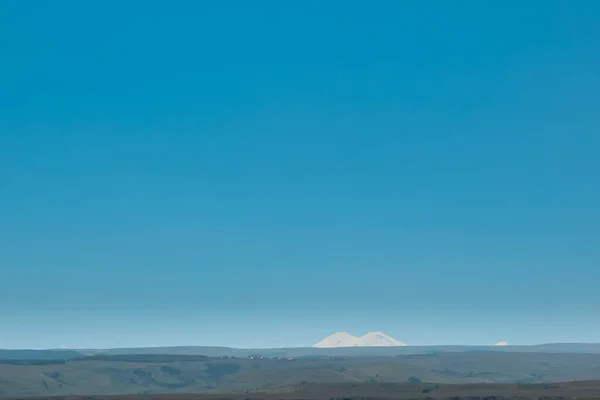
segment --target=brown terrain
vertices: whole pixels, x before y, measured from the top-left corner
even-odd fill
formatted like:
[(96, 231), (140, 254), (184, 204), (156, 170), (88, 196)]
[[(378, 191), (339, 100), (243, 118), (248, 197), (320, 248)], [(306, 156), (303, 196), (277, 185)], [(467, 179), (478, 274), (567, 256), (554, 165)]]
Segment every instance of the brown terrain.
[[(100, 395), (84, 396), (49, 396), (29, 397), (28, 400), (44, 399), (55, 400), (360, 400), (413, 399), (470, 400), (585, 400), (600, 399), (600, 381), (582, 381), (566, 383), (518, 385), (512, 384), (475, 384), (457, 385), (414, 383), (410, 384), (363, 383), (359, 384), (310, 384), (306, 383), (264, 391), (239, 394), (171, 394), (122, 395), (104, 396)], [(9, 400), (23, 400), (17, 397)]]
[(139, 395), (143, 398), (206, 398), (242, 398), (321, 399), (353, 397), (376, 398), (410, 398), (468, 396), (567, 397), (589, 398), (599, 394), (598, 385), (600, 381), (600, 354), (522, 353), (479, 353), (475, 352), (387, 357), (331, 357), (275, 359), (260, 358), (212, 358), (200, 356), (170, 355), (135, 355), (97, 356), (66, 360), (0, 360), (0, 397), (7, 398), (39, 397), (75, 398), (71, 396), (108, 396)]

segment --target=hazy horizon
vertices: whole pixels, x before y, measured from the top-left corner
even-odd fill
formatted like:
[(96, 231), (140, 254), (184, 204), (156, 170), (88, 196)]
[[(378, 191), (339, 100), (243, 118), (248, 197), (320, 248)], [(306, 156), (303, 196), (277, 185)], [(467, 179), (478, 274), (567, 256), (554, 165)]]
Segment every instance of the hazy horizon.
[[(26, 347), (0, 348), (3, 350), (92, 350), (120, 349), (137, 348), (158, 348), (181, 347), (218, 347), (244, 350), (261, 349), (276, 349), (285, 348), (289, 349), (296, 348), (315, 348), (314, 345), (288, 346), (245, 347), (235, 346), (215, 346), (208, 344), (180, 344), (176, 345), (170, 344), (157, 344), (155, 345), (137, 345), (106, 347), (69, 347), (65, 346), (55, 347)], [(539, 343), (519, 344), (509, 343), (505, 345), (500, 345), (496, 343), (478, 343), (473, 344), (465, 343), (458, 343), (452, 344), (442, 343), (420, 344), (422, 345), (407, 344), (401, 347), (472, 347), (525, 347), (551, 345), (600, 345), (600, 342), (551, 342), (547, 343)], [(321, 350), (326, 350), (326, 347)]]
[[(31, 349), (36, 350), (98, 350), (107, 349), (130, 348), (174, 347), (224, 347), (236, 349), (266, 349), (289, 348), (308, 348), (313, 347), (318, 342), (331, 335), (327, 335), (316, 339), (315, 343), (305, 344), (307, 343), (272, 346), (267, 345), (257, 346), (245, 346), (208, 343), (180, 342), (176, 343), (167, 341), (161, 342), (147, 342), (141, 341), (137, 343), (133, 343), (102, 346), (68, 346), (64, 344), (59, 346), (49, 347), (32, 346), (24, 347), (0, 347), (0, 349), (13, 350)], [(514, 343), (511, 341), (499, 340), (483, 343), (466, 343), (460, 342), (450, 343), (442, 342), (420, 343), (405, 343), (406, 347), (466, 346), (481, 347), (516, 346), (528, 346), (574, 344), (600, 344), (600, 342), (546, 342)], [(365, 331), (357, 334), (361, 336), (369, 332)], [(331, 334), (343, 332), (332, 332)], [(500, 344), (504, 342), (509, 342), (506, 344)], [(396, 336), (392, 338), (398, 339)]]

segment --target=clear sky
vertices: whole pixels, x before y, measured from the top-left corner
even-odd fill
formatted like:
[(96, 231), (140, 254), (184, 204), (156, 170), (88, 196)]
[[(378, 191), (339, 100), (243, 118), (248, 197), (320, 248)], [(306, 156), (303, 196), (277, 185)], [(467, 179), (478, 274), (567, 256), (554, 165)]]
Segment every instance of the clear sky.
[(97, 347), (161, 345), (222, 345), (242, 347), (309, 346), (337, 330), (359, 335), (377, 329), (409, 344), (490, 344), (504, 339), (515, 344), (551, 342), (600, 342), (600, 2), (596, 1), (190, 1), (30, 1), (0, 1), (0, 348)]

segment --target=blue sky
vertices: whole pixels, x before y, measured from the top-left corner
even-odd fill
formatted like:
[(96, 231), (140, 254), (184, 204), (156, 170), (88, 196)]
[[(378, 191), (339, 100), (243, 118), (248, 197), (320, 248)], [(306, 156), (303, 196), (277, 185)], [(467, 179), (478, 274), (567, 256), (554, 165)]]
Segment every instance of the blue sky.
[(264, 347), (311, 345), (336, 330), (357, 334), (377, 329), (410, 344), (485, 344), (505, 340), (518, 344), (550, 342), (600, 342), (599, 148), (600, 72), (600, 3), (593, 1), (412, 2), (302, 1), (155, 2), (151, 1), (26, 3), (12, 0), (0, 5), (0, 348), (103, 347), (189, 344)]

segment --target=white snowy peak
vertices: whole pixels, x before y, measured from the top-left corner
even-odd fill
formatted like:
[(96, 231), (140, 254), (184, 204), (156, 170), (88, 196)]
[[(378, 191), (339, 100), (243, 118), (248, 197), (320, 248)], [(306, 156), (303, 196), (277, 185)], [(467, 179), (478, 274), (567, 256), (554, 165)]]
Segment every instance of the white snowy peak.
[(406, 344), (395, 339), (381, 332), (369, 332), (363, 336), (359, 339), (361, 347), (362, 346), (406, 346)]
[(313, 346), (313, 347), (318, 348), (347, 347), (358, 346), (359, 338), (356, 337), (346, 332), (338, 332), (329, 336)]
[(319, 348), (352, 347), (364, 346), (365, 347), (376, 347), (399, 346), (406, 346), (406, 344), (395, 339), (381, 332), (370, 332), (359, 338), (345, 332), (338, 332), (326, 338), (312, 347)]

